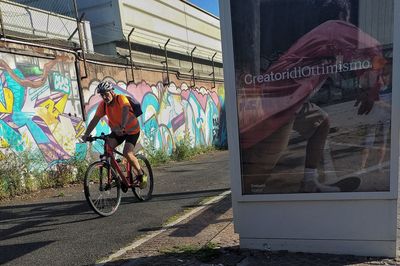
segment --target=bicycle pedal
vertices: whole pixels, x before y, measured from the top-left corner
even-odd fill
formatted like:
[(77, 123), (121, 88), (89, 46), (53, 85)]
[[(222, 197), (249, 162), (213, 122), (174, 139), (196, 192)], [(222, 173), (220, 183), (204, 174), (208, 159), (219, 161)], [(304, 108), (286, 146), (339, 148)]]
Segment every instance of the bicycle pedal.
[(134, 187), (139, 187), (141, 183), (140, 180), (138, 180), (137, 178), (133, 180), (132, 185)]

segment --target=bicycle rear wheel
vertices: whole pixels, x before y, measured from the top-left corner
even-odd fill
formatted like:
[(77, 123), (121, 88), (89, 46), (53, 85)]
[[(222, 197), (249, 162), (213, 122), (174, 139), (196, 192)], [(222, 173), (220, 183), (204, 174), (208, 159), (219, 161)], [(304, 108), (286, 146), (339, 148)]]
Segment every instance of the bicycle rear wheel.
[[(147, 178), (147, 184), (145, 187), (141, 188), (137, 186), (132, 187), (132, 190), (136, 198), (141, 201), (146, 201), (151, 199), (154, 185), (153, 174), (150, 163), (149, 162), (145, 156), (140, 154), (138, 154), (134, 156), (136, 156), (138, 160), (142, 170), (144, 171), (144, 178), (148, 177)], [(131, 170), (133, 174), (133, 169), (131, 169)]]
[[(114, 170), (107, 164), (101, 161), (98, 161), (91, 164), (88, 168), (85, 175), (84, 184), (84, 190), (86, 199), (93, 210), (98, 214), (102, 216), (110, 216), (117, 210), (119, 205), (121, 201), (121, 185), (119, 180), (116, 175)], [(111, 184), (108, 180), (108, 172), (111, 171), (112, 179)]]

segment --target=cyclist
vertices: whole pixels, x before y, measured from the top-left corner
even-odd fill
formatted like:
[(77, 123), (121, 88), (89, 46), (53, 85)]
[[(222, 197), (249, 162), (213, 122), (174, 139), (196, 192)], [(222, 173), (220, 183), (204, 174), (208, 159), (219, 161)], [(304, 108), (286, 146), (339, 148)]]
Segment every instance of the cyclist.
[[(137, 180), (133, 182), (140, 182), (138, 186), (142, 189), (147, 186), (147, 177), (144, 173), (133, 151), (140, 134), (140, 126), (138, 121), (133, 112), (133, 110), (127, 97), (123, 95), (116, 94), (112, 83), (106, 81), (98, 84), (96, 90), (101, 96), (103, 100), (98, 106), (95, 114), (93, 118), (90, 122), (82, 138), (85, 141), (102, 117), (106, 115), (108, 119), (108, 123), (112, 132), (107, 140), (107, 144), (113, 149), (125, 141), (125, 144), (123, 152), (125, 158), (129, 161), (130, 165), (134, 168), (134, 172), (137, 176)], [(127, 191), (127, 187), (122, 187), (123, 191)]]

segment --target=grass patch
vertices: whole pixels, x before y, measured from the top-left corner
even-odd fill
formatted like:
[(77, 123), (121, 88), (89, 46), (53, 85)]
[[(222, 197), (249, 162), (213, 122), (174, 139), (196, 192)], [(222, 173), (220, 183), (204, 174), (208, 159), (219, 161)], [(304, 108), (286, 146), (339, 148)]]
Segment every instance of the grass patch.
[(210, 201), (216, 197), (217, 196), (208, 196), (210, 197), (206, 197), (202, 199), (199, 203), (199, 205), (204, 205), (208, 203)]
[(194, 257), (201, 262), (206, 263), (211, 261), (218, 257), (220, 255), (219, 248), (215, 243), (209, 242), (206, 245), (202, 246), (188, 245), (176, 246), (172, 248), (164, 250), (159, 251), (163, 253), (169, 255), (179, 254), (180, 256)]
[(183, 210), (183, 211), (176, 214), (168, 218), (162, 225), (163, 227), (168, 225), (169, 224), (174, 222), (191, 211), (195, 208), (187, 208)]

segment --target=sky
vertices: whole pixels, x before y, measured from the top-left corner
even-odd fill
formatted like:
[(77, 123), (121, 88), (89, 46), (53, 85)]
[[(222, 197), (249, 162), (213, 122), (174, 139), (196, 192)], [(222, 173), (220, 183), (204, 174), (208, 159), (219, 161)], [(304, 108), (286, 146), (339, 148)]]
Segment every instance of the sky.
[(209, 12), (218, 17), (219, 17), (219, 1), (217, 0), (190, 0), (188, 1), (199, 7)]

